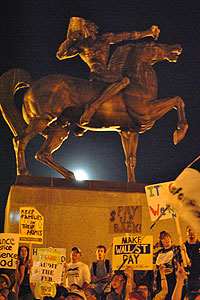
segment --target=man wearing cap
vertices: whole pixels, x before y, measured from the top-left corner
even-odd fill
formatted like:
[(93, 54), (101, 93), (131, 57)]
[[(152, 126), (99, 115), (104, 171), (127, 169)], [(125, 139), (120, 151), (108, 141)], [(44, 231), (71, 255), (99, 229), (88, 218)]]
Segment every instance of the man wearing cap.
[(79, 55), (84, 62), (90, 67), (90, 80), (92, 81), (97, 80), (109, 84), (98, 98), (93, 100), (93, 102), (86, 105), (84, 113), (80, 120), (80, 125), (85, 125), (89, 123), (92, 117), (100, 106), (108, 99), (116, 94), (128, 85), (130, 81), (128, 77), (125, 77), (118, 72), (114, 72), (107, 68), (107, 66), (109, 55), (110, 45), (126, 40), (135, 40), (149, 36), (150, 36), (157, 40), (159, 35), (160, 30), (157, 26), (153, 26), (148, 30), (141, 32), (136, 31), (119, 33), (120, 34), (112, 33), (105, 33), (101, 35), (98, 35), (98, 26), (92, 22), (78, 17), (72, 17), (68, 27), (67, 38), (60, 46), (56, 54), (57, 58), (61, 60)]
[(83, 289), (87, 288), (91, 280), (89, 268), (88, 266), (80, 261), (81, 256), (81, 252), (80, 248), (76, 247), (74, 247), (72, 248), (71, 257), (71, 264), (70, 262), (67, 266), (66, 277), (66, 286), (68, 287), (72, 285), (72, 284), (76, 284), (80, 286)]
[(13, 292), (8, 289), (11, 287), (11, 281), (8, 275), (6, 274), (0, 274), (0, 300), (16, 300), (17, 298), (16, 294)]

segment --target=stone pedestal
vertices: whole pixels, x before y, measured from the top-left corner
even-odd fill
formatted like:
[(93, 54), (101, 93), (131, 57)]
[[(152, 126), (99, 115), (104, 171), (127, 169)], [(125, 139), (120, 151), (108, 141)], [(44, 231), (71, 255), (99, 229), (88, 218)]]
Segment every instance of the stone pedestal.
[[(33, 247), (49, 247), (66, 248), (68, 258), (72, 247), (77, 246), (82, 249), (82, 261), (89, 264), (95, 259), (95, 249), (97, 245), (102, 244), (107, 246), (112, 242), (113, 236), (126, 235), (117, 233), (113, 234), (109, 233), (109, 208), (115, 206), (133, 206), (142, 205), (142, 230), (141, 235), (153, 235), (156, 243), (160, 231), (165, 230), (169, 231), (175, 244), (178, 242), (175, 223), (173, 219), (159, 221), (153, 230), (149, 230), (151, 223), (148, 207), (143, 184), (133, 184), (113, 182), (88, 181), (80, 182), (69, 182), (64, 179), (19, 176), (15, 185), (11, 187), (10, 193), (7, 202), (5, 220), (5, 232), (15, 233), (19, 233), (19, 208), (23, 206), (31, 206), (36, 208), (44, 217), (44, 241), (43, 245), (33, 245)], [(186, 225), (181, 221), (182, 231), (184, 234)], [(139, 235), (137, 233), (130, 235)]]

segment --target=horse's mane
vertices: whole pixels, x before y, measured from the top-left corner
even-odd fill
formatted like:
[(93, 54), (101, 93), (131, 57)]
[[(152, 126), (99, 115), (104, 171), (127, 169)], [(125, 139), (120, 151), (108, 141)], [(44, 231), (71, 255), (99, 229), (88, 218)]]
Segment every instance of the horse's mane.
[(121, 74), (123, 73), (123, 69), (127, 59), (127, 57), (132, 46), (131, 44), (126, 44), (128, 45), (125, 45), (117, 47), (117, 48), (112, 55), (109, 61), (108, 68), (108, 70), (111, 70), (112, 72)]
[(150, 46), (152, 46), (152, 43), (154, 44), (154, 42), (138, 42), (136, 43), (130, 43), (125, 45), (119, 46), (116, 49), (112, 55), (109, 61), (108, 68), (108, 70), (110, 70), (115, 73), (123, 74), (124, 67), (126, 63), (128, 56), (128, 55), (133, 47), (138, 48), (142, 47), (143, 48), (149, 45)]

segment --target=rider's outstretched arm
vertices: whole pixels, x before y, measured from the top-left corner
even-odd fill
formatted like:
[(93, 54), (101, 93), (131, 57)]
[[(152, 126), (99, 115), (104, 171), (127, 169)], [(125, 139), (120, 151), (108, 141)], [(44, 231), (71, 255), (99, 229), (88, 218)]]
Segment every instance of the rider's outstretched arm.
[(102, 38), (105, 38), (106, 41), (110, 43), (108, 44), (113, 44), (118, 43), (125, 40), (135, 40), (149, 36), (154, 38), (154, 40), (157, 40), (159, 36), (160, 30), (158, 27), (158, 26), (153, 25), (151, 28), (145, 31), (136, 31), (130, 32), (114, 33), (106, 33), (102, 35)]

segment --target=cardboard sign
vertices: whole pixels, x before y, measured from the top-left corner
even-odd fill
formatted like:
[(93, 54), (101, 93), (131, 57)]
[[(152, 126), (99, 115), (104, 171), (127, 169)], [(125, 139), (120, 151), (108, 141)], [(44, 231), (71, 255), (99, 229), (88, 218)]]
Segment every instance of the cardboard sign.
[(123, 267), (120, 269), (123, 270), (128, 266), (132, 266), (133, 270), (152, 270), (153, 268), (153, 236), (122, 236), (120, 237), (114, 237), (113, 240), (113, 253), (112, 266), (113, 270), (117, 270), (123, 263)]
[[(174, 182), (168, 182), (164, 183), (156, 184), (153, 185), (145, 186), (145, 190), (147, 198), (151, 220), (151, 221), (155, 221), (158, 217), (164, 210), (166, 207), (166, 190), (168, 190), (172, 184)], [(177, 215), (174, 209), (175, 208), (169, 207), (168, 209), (163, 215), (161, 219), (168, 219), (173, 217), (177, 217)]]
[(33, 264), (33, 266), (31, 270), (30, 282), (44, 282), (42, 281), (50, 282), (54, 282), (59, 284), (61, 283), (61, 279), (63, 266), (60, 262), (61, 262), (61, 253), (62, 252), (49, 249), (41, 248), (42, 249), (37, 249), (37, 254), (32, 256)]
[(32, 243), (37, 244), (42, 244), (43, 242), (43, 227), (44, 219), (42, 215), (38, 212), (36, 208), (32, 207), (20, 207), (20, 219), (19, 226), (20, 242)]
[(117, 206), (115, 207), (110, 207), (109, 220), (109, 233), (141, 233), (142, 225), (142, 206)]
[(12, 269), (16, 269), (16, 263), (18, 256), (19, 236), (19, 234), (5, 233), (1, 233), (0, 236), (0, 268)]

